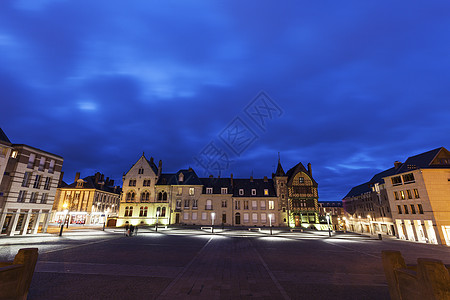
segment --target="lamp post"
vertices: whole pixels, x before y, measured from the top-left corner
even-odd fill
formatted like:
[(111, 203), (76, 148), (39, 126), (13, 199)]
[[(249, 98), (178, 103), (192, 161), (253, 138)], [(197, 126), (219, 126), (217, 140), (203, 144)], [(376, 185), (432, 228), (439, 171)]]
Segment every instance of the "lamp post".
[(331, 237), (330, 222), (330, 217), (328, 213), (327, 213), (326, 217), (328, 229), (329, 237)]
[(156, 217), (155, 232), (157, 232), (158, 228), (158, 224), (159, 220), (160, 210), (157, 210), (156, 215), (157, 219)]
[(212, 222), (212, 226), (211, 229), (213, 234), (214, 232), (214, 225), (215, 213), (213, 212), (211, 214)]
[(269, 223), (270, 231), (270, 235), (272, 235), (272, 214), (269, 214)]
[(64, 227), (68, 212), (68, 210), (66, 209), (68, 205), (66, 204), (68, 203), (64, 203), (63, 206), (65, 214), (64, 217), (63, 222), (61, 222), (61, 226), (59, 236), (62, 236), (63, 229)]

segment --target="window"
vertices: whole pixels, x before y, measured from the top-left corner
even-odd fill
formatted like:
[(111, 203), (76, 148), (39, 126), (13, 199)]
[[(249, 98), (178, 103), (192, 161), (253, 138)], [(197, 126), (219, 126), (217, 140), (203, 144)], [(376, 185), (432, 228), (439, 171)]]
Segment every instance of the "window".
[(51, 173), (55, 172), (54, 171), (55, 161), (53, 160), (51, 160), (49, 166), (48, 172)]
[(247, 210), (249, 209), (249, 201), (248, 200), (244, 200), (244, 209)]
[(17, 202), (24, 202), (25, 200), (26, 195), (26, 191), (22, 191), (24, 190), (20, 191), (18, 197)]
[(269, 193), (268, 189), (264, 189), (264, 195), (267, 196), (269, 195)]
[(401, 177), (403, 177), (403, 181), (404, 183), (408, 183), (415, 182), (415, 179), (413, 173), (407, 173), (409, 174), (405, 174)]
[(46, 179), (44, 185), (44, 189), (46, 190), (50, 190), (51, 180), (53, 178), (49, 177), (46, 177)]
[(393, 185), (400, 185), (402, 184), (401, 177), (399, 176), (394, 176), (396, 177), (391, 177), (391, 181)]
[(412, 194), (411, 190), (407, 190), (407, 193), (408, 199), (412, 199)]
[(202, 212), (201, 217), (202, 220), (206, 220), (207, 218), (207, 213), (206, 212)]
[(166, 201), (167, 199), (167, 193), (164, 191), (162, 191), (158, 193), (158, 201)]
[(261, 219), (261, 223), (266, 223), (267, 216), (266, 213), (261, 213), (260, 217)]
[(252, 202), (252, 210), (257, 210), (257, 202), (258, 201), (254, 200)]
[(252, 221), (253, 223), (257, 223), (258, 221), (258, 214), (256, 213), (252, 213)]
[(124, 217), (126, 217), (128, 216), (129, 209), (128, 205), (126, 208), (125, 206)]
[(184, 202), (184, 209), (189, 209), (189, 199), (185, 199)]
[(45, 157), (41, 157), (39, 164), (39, 168), (38, 169), (39, 171), (43, 171), (44, 170), (45, 162)]
[(221, 188), (221, 194), (227, 194), (227, 188), (225, 187), (226, 188)]
[(402, 200), (405, 200), (405, 194), (403, 190), (401, 192), (400, 190), (400, 195)]
[(41, 175), (37, 175), (36, 174), (34, 183), (33, 188), (35, 188), (39, 189), (40, 187)]
[(394, 191), (394, 194), (395, 200), (399, 200), (399, 196), (397, 191)]
[(256, 189), (252, 189), (251, 192), (252, 195), (256, 195)]
[(281, 198), (284, 199), (285, 197), (285, 195), (283, 194), (281, 194)]
[(150, 199), (150, 193), (147, 191), (145, 191), (141, 193), (141, 202), (148, 202)]
[(129, 182), (129, 186), (136, 186), (136, 180), (134, 179), (130, 179)]
[(22, 183), (22, 187), (28, 187), (30, 182), (31, 176), (31, 172), (25, 172), (24, 174), (24, 178)]
[(423, 209), (422, 204), (418, 204), (417, 207), (418, 205), (419, 214), (424, 214), (424, 213)]
[(243, 216), (243, 221), (244, 223), (248, 223), (249, 221), (249, 213), (244, 213)]
[(144, 179), (143, 184), (143, 186), (150, 186), (151, 184), (151, 180), (149, 179)]
[(397, 204), (398, 214), (402, 214), (402, 210), (400, 205), (398, 205)]
[(304, 177), (299, 177), (299, 184), (300, 184), (304, 183)]
[(193, 212), (192, 215), (192, 220), (197, 220), (197, 212)]
[(127, 193), (126, 197), (126, 201), (129, 202), (134, 201), (135, 199), (135, 195), (134, 191), (131, 191)]
[(177, 195), (182, 195), (182, 187), (178, 187), (177, 190)]
[(414, 189), (414, 197), (416, 198), (420, 198), (419, 195), (418, 189)]
[(31, 168), (32, 169), (34, 165), (35, 155), (36, 154), (31, 153), (29, 157), (29, 162), (28, 160), (27, 168)]
[(129, 208), (129, 216), (132, 216), (133, 214), (133, 208), (131, 205)]
[(138, 174), (144, 174), (144, 169), (143, 168), (139, 168), (138, 170)]
[(142, 217), (144, 214), (144, 206), (143, 208), (141, 205), (140, 210), (139, 216)]
[(198, 200), (197, 199), (193, 199), (192, 202), (192, 209), (197, 209), (198, 207)]
[(271, 200), (269, 201), (269, 205), (268, 205), (270, 210), (273, 210), (274, 208), (274, 202), (275, 201)]
[(226, 200), (222, 200), (222, 207), (225, 208), (227, 207), (227, 201)]
[(125, 211), (124, 216), (127, 217), (131, 217), (133, 214), (133, 208), (132, 206), (128, 207), (129, 206), (125, 207)]
[(237, 200), (235, 202), (235, 209), (238, 210), (240, 209), (240, 202), (241, 201)]
[(266, 208), (266, 201), (265, 200), (261, 200), (260, 203), (260, 208), (261, 210), (265, 210)]
[(189, 213), (188, 212), (184, 212), (183, 214), (183, 218), (184, 220), (188, 220), (189, 218)]
[(47, 202), (48, 197), (48, 193), (43, 193), (41, 197), (41, 199), (40, 203), (42, 204), (46, 204)]
[(176, 202), (176, 209), (181, 209), (181, 199), (177, 199)]
[(12, 151), (11, 156), (11, 158), (17, 158), (18, 154), (18, 152), (16, 151)]
[(190, 187), (189, 190), (189, 195), (192, 195), (190, 196), (194, 195), (194, 191), (195, 191), (193, 187)]
[[(273, 224), (275, 221), (275, 214), (271, 213), (270, 215), (269, 213), (269, 218)], [(313, 223), (314, 221), (314, 216), (313, 218)]]
[(207, 210), (211, 210), (213, 209), (212, 204), (212, 200), (207, 200), (206, 203), (205, 209)]
[(412, 214), (416, 214), (415, 206), (412, 204), (410, 206), (411, 212)]
[(166, 215), (166, 207), (162, 207), (161, 212), (161, 217), (165, 217)]
[(213, 192), (213, 188), (209, 187), (207, 188), (206, 189), (206, 194), (212, 194)]
[(30, 199), (30, 203), (35, 203), (37, 202), (38, 194), (37, 192), (32, 192), (31, 195)]
[(239, 195), (244, 195), (244, 189), (239, 189)]
[(409, 214), (408, 207), (407, 205), (402, 206), (404, 207), (404, 210), (405, 214)]

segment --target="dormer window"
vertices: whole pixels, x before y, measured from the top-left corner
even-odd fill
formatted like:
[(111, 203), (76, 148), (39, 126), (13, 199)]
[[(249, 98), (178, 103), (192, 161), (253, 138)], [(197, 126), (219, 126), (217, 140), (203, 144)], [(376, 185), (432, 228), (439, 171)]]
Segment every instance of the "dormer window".
[(264, 189), (264, 195), (267, 196), (269, 195), (269, 193), (268, 189)]
[(77, 186), (75, 187), (79, 188), (83, 188), (84, 181), (82, 180), (78, 180), (77, 182)]
[(212, 194), (213, 192), (213, 188), (211, 187), (207, 187), (206, 190), (206, 194)]
[(221, 188), (221, 194), (227, 194), (227, 188), (225, 187), (226, 188)]
[(144, 174), (144, 167), (143, 169), (142, 167), (138, 169), (138, 174)]
[(256, 189), (252, 189), (251, 192), (251, 193), (254, 197), (256, 194)]
[(239, 195), (242, 195), (240, 196), (244, 195), (244, 189), (239, 189)]
[(300, 184), (304, 183), (304, 177), (299, 177), (299, 182)]
[(183, 182), (184, 181), (184, 177), (183, 173), (180, 173), (179, 175), (179, 179), (178, 177), (179, 182)]

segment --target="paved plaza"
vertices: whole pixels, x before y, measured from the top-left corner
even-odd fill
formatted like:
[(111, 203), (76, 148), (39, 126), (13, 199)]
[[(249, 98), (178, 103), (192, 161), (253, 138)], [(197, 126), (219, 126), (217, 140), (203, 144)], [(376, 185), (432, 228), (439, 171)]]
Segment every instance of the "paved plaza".
[(418, 257), (437, 258), (450, 265), (450, 248), (444, 246), (421, 244), (393, 239), (382, 239), (349, 233), (334, 234), (330, 239), (327, 232), (310, 231), (306, 232), (290, 232), (286, 230), (273, 230), (272, 237), (267, 229), (255, 233), (247, 230), (216, 229), (213, 235), (206, 230), (177, 228), (164, 230), (140, 229), (137, 236), (126, 237), (121, 229), (89, 229), (65, 231), (61, 238), (56, 234), (43, 234), (21, 237), (0, 237), (0, 260), (11, 260), (20, 248), (39, 247), (39, 257), (29, 294), (29, 299), (238, 299), (254, 298), (259, 299), (389, 299), (388, 290), (381, 263), (381, 250), (401, 250), (407, 263), (415, 263)]

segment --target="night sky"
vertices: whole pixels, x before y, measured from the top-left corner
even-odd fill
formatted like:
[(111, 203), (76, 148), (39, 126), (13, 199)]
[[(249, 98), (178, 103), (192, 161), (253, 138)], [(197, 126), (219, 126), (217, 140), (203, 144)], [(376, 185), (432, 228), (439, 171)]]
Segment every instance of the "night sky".
[(172, 172), (192, 166), (200, 177), (208, 175), (207, 168), (228, 177), (230, 173), (242, 178), (269, 176), (275, 171), (279, 151), (285, 172), (299, 162), (312, 164), (313, 174), (319, 185), (319, 201), (341, 200), (352, 187), (369, 180), (375, 173), (393, 166), (392, 162), (442, 146), (447, 148), (450, 129), (450, 1), (265, 1), (122, 1), (0, 0), (0, 125), (12, 142), (28, 144), (64, 157), (64, 181), (72, 182), (77, 170), (84, 177), (99, 171), (121, 183), (122, 176), (142, 154), (163, 161), (163, 172)]

